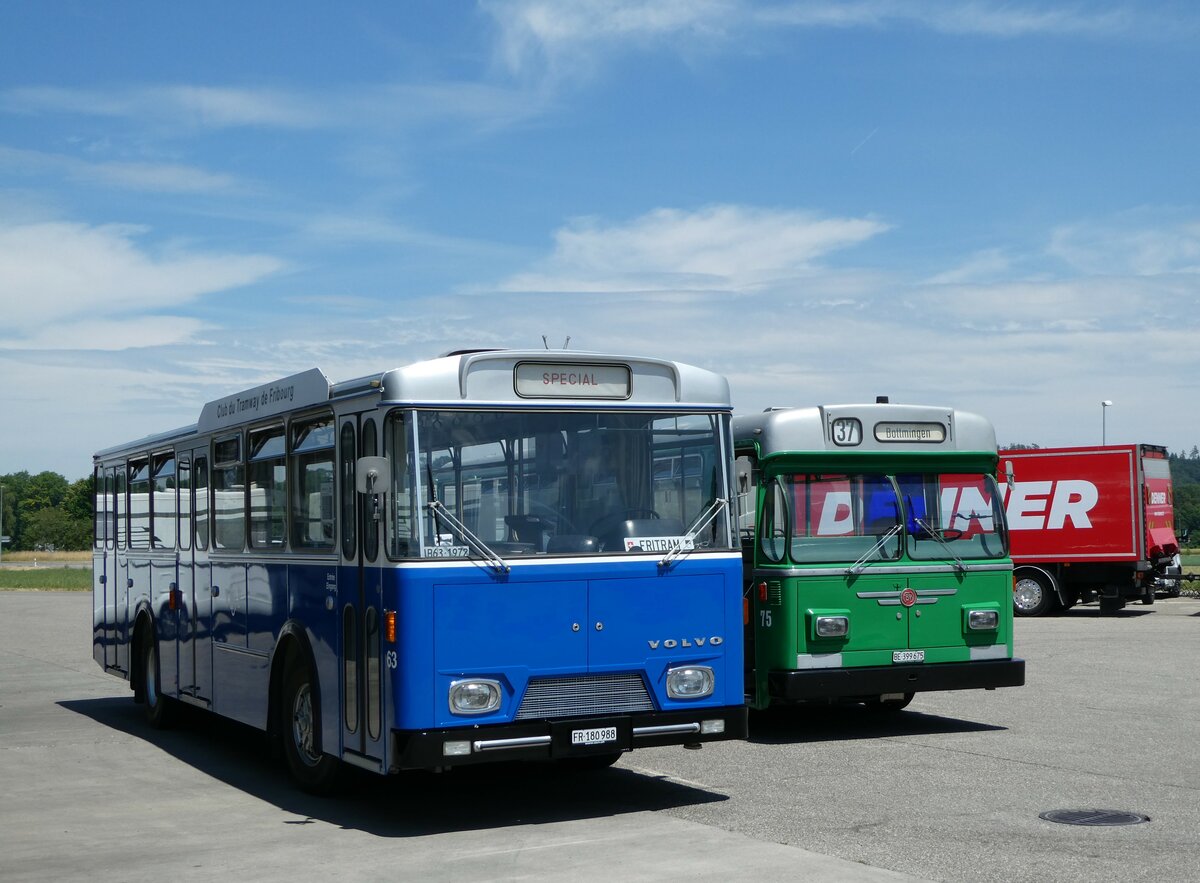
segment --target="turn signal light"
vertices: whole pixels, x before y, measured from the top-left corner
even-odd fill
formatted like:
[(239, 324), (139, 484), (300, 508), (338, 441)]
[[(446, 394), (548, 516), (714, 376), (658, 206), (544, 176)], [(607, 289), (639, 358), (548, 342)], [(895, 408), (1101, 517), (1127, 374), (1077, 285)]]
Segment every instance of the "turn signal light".
[(384, 620), (384, 632), (386, 642), (392, 644), (396, 643), (396, 612), (393, 610), (385, 610), (383, 618)]

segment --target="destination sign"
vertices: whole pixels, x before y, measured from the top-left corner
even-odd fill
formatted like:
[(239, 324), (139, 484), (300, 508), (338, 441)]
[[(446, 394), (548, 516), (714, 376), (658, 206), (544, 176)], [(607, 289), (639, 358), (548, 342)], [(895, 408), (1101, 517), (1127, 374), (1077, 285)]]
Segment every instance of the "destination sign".
[(516, 365), (514, 372), (514, 389), (519, 396), (533, 398), (583, 398), (628, 399), (631, 394), (631, 371), (626, 365), (607, 365), (568, 363), (523, 362)]
[(874, 425), (874, 436), (877, 441), (883, 443), (943, 443), (946, 439), (946, 429), (943, 424), (931, 422), (881, 422)]

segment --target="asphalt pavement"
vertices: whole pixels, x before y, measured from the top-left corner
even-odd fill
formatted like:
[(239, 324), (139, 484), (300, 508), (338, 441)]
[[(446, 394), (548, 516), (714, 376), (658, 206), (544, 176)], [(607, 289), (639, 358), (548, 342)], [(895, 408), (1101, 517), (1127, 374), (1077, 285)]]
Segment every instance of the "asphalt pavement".
[[(0, 592), (0, 880), (142, 880), (235, 874), (254, 880), (352, 879), (357, 880), (709, 880), (1180, 881), (1196, 879), (1200, 852), (1200, 772), (1192, 752), (1200, 733), (1200, 601), (1184, 597), (1102, 619), (1093, 606), (1051, 618), (1017, 621), (1017, 651), (1027, 659), (1028, 684), (1014, 689), (919, 695), (907, 711), (880, 718), (860, 708), (790, 711), (752, 716), (750, 742), (710, 744), (700, 751), (643, 748), (604, 772), (568, 775), (549, 768), (512, 765), (385, 778), (355, 774), (347, 794), (326, 800), (299, 793), (253, 731), (194, 712), (171, 731), (147, 727), (124, 682), (102, 672), (90, 656), (91, 599), (87, 594)], [(1039, 813), (1062, 809), (1107, 809), (1142, 814), (1151, 820), (1130, 826), (1087, 827), (1046, 822)]]

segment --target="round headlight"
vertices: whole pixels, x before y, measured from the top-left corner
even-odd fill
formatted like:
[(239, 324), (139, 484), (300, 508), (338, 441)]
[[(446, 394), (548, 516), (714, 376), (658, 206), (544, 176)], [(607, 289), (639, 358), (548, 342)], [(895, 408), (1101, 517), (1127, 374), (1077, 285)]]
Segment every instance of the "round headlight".
[(501, 695), (500, 685), (497, 681), (488, 679), (464, 680), (452, 682), (449, 693), (449, 706), (452, 713), (459, 714), (482, 714), (496, 710), (500, 707)]
[(692, 666), (670, 669), (667, 673), (666, 683), (668, 695), (674, 699), (693, 699), (706, 697), (712, 694), (715, 686), (715, 675), (711, 668), (704, 666)]

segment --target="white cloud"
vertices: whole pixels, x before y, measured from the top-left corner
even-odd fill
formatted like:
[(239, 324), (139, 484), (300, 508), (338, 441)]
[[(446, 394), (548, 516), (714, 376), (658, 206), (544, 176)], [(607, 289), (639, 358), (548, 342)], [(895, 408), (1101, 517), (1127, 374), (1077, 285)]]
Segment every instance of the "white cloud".
[(1102, 223), (1082, 223), (1063, 226), (1053, 231), (1047, 253), (1062, 260), (1074, 270), (1090, 274), (1155, 275), (1177, 273), (1200, 274), (1200, 221), (1188, 220), (1156, 226), (1145, 226), (1145, 218), (1117, 219)]
[(233, 176), (211, 172), (191, 166), (169, 163), (135, 162), (91, 162), (64, 155), (0, 147), (0, 167), (7, 167), (25, 173), (62, 175), (76, 182), (127, 189), (167, 193), (206, 193), (228, 191), (240, 186)]
[(162, 313), (208, 293), (251, 284), (283, 269), (283, 262), (269, 255), (204, 254), (169, 249), (154, 255), (139, 245), (140, 228), (116, 225), (93, 226), (56, 220), (0, 227), (0, 288), (5, 292), (3, 337), (9, 344), (28, 345), (31, 335), (41, 338), (47, 327), (97, 312), (110, 316), (137, 310)]
[(51, 112), (130, 119), (207, 129), (249, 126), (294, 129), (314, 128), (328, 124), (327, 112), (319, 103), (300, 93), (264, 88), (211, 87), (191, 85), (122, 89), (73, 89), (54, 87), (26, 87), (10, 89), (0, 94), (0, 108), (17, 113), (36, 113)]
[(622, 225), (605, 225), (594, 219), (578, 219), (556, 233), (554, 252), (529, 272), (512, 277), (501, 284), (503, 291), (697, 291), (719, 289), (747, 291), (780, 277), (804, 274), (822, 257), (865, 241), (889, 229), (887, 224), (871, 218), (824, 218), (808, 212), (766, 209), (731, 205), (718, 205), (691, 212), (662, 207)]
[(1194, 20), (1180, 21), (1118, 3), (1078, 3), (1067, 6), (1045, 2), (1014, 3), (991, 0), (782, 0), (770, 4), (753, 0), (487, 0), (480, 5), (495, 18), (500, 31), (498, 53), (508, 69), (517, 73), (544, 68), (560, 75), (571, 69), (587, 70), (600, 52), (630, 45), (669, 45), (674, 51), (701, 44), (744, 47), (746, 38), (784, 28), (855, 28), (916, 27), (947, 34), (1007, 38), (1031, 35), (1117, 37), (1142, 32), (1177, 35), (1183, 30), (1195, 32)]

